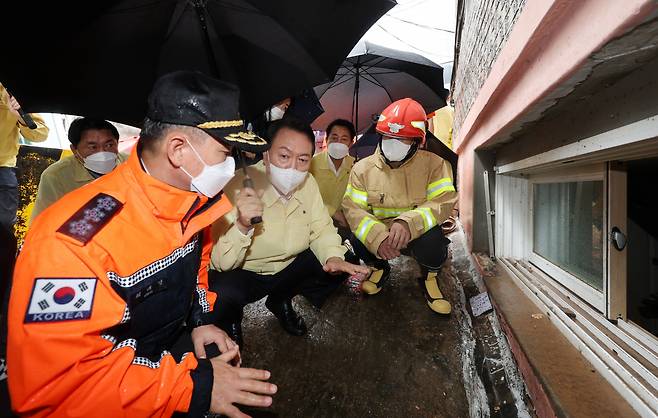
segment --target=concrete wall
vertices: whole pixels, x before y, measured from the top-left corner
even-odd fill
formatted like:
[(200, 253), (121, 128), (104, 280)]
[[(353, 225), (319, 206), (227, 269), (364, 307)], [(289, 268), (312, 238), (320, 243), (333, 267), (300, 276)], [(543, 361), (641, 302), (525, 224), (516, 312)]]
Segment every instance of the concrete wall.
[(463, 22), (460, 41), (459, 66), (454, 82), (453, 99), (456, 103), (455, 112), (455, 128), (459, 127), (468, 113), (481, 87), (489, 74), (494, 62), (508, 37), (517, 18), (526, 0), (461, 0), (463, 9)]

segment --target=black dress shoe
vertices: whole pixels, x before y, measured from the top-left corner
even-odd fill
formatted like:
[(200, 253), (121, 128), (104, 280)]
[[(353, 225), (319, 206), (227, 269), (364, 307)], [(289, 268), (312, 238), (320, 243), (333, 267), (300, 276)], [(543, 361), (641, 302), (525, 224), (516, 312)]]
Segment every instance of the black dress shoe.
[(283, 329), (290, 334), (296, 336), (302, 336), (308, 331), (303, 318), (298, 315), (294, 310), (290, 299), (282, 301), (272, 301), (269, 297), (264, 305), (277, 317)]

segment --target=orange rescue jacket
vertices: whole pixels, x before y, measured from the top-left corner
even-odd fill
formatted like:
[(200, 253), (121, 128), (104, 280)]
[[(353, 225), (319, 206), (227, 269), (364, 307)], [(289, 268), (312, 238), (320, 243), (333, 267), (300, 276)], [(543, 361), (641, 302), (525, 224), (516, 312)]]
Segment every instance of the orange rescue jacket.
[(176, 411), (205, 413), (209, 405), (213, 379), (209, 360), (197, 360), (191, 352), (176, 359), (168, 351), (185, 326), (192, 327), (207, 324), (216, 298), (207, 285), (207, 271), (211, 246), (209, 226), (232, 208), (228, 199), (220, 196), (210, 200), (195, 193), (174, 188), (147, 175), (142, 168), (137, 152), (133, 152), (128, 161), (103, 177), (65, 196), (42, 213), (31, 226), (16, 265), (9, 309), (8, 378), (13, 410), (22, 415), (40, 417), (123, 417), (170, 416)]

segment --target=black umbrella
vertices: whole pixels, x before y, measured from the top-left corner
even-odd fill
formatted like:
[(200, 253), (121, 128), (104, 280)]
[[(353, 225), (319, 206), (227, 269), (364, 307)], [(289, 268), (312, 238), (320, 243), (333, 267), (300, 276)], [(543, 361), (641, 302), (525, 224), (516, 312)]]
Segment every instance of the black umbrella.
[(324, 129), (333, 119), (340, 118), (352, 120), (359, 132), (363, 132), (386, 106), (395, 100), (410, 97), (420, 102), (428, 113), (444, 106), (448, 92), (443, 86), (443, 68), (420, 55), (408, 52), (389, 49), (381, 46), (365, 43), (363, 54), (347, 58), (338, 70), (332, 82), (317, 86), (315, 90), (325, 111), (314, 123), (314, 129)]
[(376, 124), (372, 123), (369, 128), (365, 131), (349, 149), (349, 154), (354, 157), (357, 161), (367, 157), (373, 154), (379, 143), (381, 135), (375, 131), (375, 125)]
[[(80, 2), (72, 7), (53, 1), (29, 9), (29, 25), (17, 15), (2, 22), (5, 33), (20, 34), (2, 46), (3, 63), (0, 67), (0, 80), (9, 87), (27, 110), (33, 112), (53, 112), (97, 116), (134, 125), (138, 124), (145, 112), (146, 98), (156, 78), (169, 71), (181, 69), (196, 70), (238, 84), (243, 92), (242, 114), (251, 118), (282, 98), (294, 95), (304, 89), (330, 80), (353, 45), (374, 22), (395, 4), (392, 0), (364, 0), (357, 2), (338, 0), (304, 1), (292, 0), (138, 0)], [(330, 30), (339, 21), (339, 30)]]
[(292, 98), (291, 103), (285, 113), (286, 116), (292, 116), (305, 122), (306, 123), (310, 124), (325, 111), (324, 110), (316, 94), (312, 88), (308, 88)]

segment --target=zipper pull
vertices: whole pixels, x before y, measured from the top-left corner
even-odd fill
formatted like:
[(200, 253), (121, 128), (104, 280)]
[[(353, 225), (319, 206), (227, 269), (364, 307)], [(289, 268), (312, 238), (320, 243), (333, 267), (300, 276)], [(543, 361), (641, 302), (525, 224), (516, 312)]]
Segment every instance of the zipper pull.
[(380, 204), (383, 204), (385, 195), (384, 193), (380, 193), (380, 201), (379, 199)]

